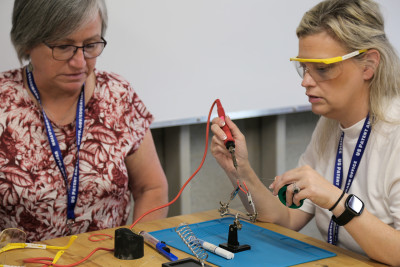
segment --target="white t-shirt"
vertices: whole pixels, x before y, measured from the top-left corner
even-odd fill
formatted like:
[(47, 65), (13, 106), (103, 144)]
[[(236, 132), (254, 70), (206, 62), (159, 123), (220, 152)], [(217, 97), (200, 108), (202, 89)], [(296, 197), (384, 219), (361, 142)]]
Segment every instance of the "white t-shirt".
[[(397, 120), (397, 123), (391, 123), (379, 122), (373, 126), (366, 148), (351, 186), (348, 193), (357, 195), (364, 203), (367, 210), (382, 221), (395, 229), (400, 230), (400, 117), (400, 99), (396, 99), (387, 109), (385, 113), (389, 119)], [(319, 157), (316, 150), (315, 137), (321, 127), (319, 123), (314, 131), (312, 139), (306, 150), (299, 160), (299, 166), (309, 165), (329, 181), (333, 183), (334, 168), (337, 151), (338, 139), (333, 135), (328, 142), (326, 152), (330, 154), (325, 157)], [(345, 186), (352, 155), (360, 133), (364, 123), (365, 119), (346, 129), (340, 128), (344, 133), (343, 148), (343, 173), (342, 190)], [(327, 240), (328, 229), (332, 213), (327, 209), (323, 209), (315, 205), (311, 201), (306, 200), (301, 208), (304, 211), (315, 215), (316, 224), (323, 237)], [(365, 254), (365, 253), (345, 229), (344, 227), (339, 227), (338, 246), (360, 253)], [(321, 120), (326, 119), (322, 117)]]

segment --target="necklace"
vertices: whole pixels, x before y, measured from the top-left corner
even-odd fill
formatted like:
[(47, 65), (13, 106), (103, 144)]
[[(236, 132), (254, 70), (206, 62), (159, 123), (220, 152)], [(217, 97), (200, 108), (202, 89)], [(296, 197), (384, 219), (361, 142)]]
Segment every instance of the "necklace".
[(54, 116), (52, 114), (48, 109), (43, 106), (42, 107), (42, 108), (45, 112), (47, 116), (51, 121), (57, 125), (61, 125), (59, 126), (70, 124), (75, 116), (76, 118), (76, 114), (74, 111), (78, 102), (79, 98), (64, 112), (64, 113), (63, 117), (59, 118), (57, 118)]

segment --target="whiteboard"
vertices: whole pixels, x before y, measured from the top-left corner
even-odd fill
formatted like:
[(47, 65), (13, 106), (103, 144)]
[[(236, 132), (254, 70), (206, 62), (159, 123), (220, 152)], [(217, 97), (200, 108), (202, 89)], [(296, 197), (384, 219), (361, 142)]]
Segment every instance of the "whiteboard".
[[(310, 109), (300, 79), (288, 58), (298, 55), (298, 43), (295, 30), (303, 14), (318, 2), (318, 0), (282, 0), (278, 1), (258, 0), (107, 0), (109, 16), (109, 25), (105, 38), (109, 43), (97, 62), (97, 68), (115, 72), (125, 77), (133, 86), (140, 97), (155, 117), (154, 127), (170, 126), (204, 122), (211, 106), (216, 97), (220, 99), (226, 111), (233, 119), (272, 114), (293, 112)], [(0, 18), (1, 52), (0, 71), (20, 66), (9, 38), (13, 0), (3, 0), (0, 4)], [(392, 43), (400, 51), (400, 37), (398, 33), (400, 1), (394, 0), (379, 0), (386, 19), (386, 31)]]

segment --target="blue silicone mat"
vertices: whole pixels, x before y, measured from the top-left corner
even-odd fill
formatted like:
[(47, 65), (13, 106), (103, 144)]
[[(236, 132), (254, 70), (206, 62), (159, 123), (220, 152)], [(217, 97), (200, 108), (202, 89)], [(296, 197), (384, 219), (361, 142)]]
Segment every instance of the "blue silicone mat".
[[(234, 259), (228, 260), (207, 251), (208, 255), (207, 261), (216, 265), (225, 266), (290, 266), (326, 258), (336, 256), (336, 254), (281, 234), (272, 231), (241, 220), (243, 227), (238, 233), (238, 240), (241, 245), (247, 244), (251, 246), (250, 250), (235, 253)], [(233, 218), (226, 217), (218, 219), (189, 225), (195, 236), (208, 242), (217, 245), (227, 242), (228, 236), (229, 225), (233, 223)], [(164, 241), (168, 245), (193, 255), (175, 231), (175, 227), (162, 230), (151, 232), (152, 235), (161, 241)]]

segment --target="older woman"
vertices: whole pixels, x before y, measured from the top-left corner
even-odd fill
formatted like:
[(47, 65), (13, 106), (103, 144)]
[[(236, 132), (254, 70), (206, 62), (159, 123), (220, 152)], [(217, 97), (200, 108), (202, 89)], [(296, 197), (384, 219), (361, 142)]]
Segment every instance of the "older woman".
[[(38, 1), (16, 0), (14, 4), (11, 37), (20, 61), (28, 60), (30, 64), (20, 69), (0, 73), (0, 229), (16, 227), (25, 231), (30, 242), (72, 234), (118, 226), (126, 224), (131, 207), (130, 202), (131, 194), (134, 200), (134, 220), (149, 209), (167, 203), (167, 182), (156, 152), (149, 126), (153, 118), (128, 82), (118, 75), (95, 69), (97, 57), (101, 54), (107, 43), (104, 37), (107, 25), (107, 13), (104, 0), (68, 0)], [(146, 216), (145, 220), (166, 217), (167, 209)]]
[[(277, 177), (270, 186), (272, 193), (261, 183), (249, 164), (244, 137), (234, 123), (227, 119), (226, 123), (231, 129), (236, 142), (237, 172), (232, 166), (230, 155), (223, 145), (224, 134), (220, 127), (225, 123), (218, 118), (214, 119), (212, 127), (214, 134), (212, 145), (212, 153), (234, 183), (238, 176), (246, 181), (259, 213), (260, 220), (279, 224), (295, 230), (301, 229), (314, 216), (318, 227), (328, 242), (358, 252), (367, 254), (371, 258), (390, 265), (400, 265), (400, 258), (398, 254), (400, 247), (400, 103), (399, 95), (400, 83), (400, 68), (399, 59), (385, 35), (383, 18), (376, 3), (371, 0), (325, 0), (305, 13), (297, 29), (297, 35), (299, 39), (299, 52), (297, 57), (292, 59), (302, 79), (302, 83), (314, 113), (321, 116), (308, 147), (300, 159), (298, 168), (288, 171)], [(286, 186), (286, 207), (275, 197)], [(302, 199), (306, 199), (300, 209), (293, 209), (299, 207)]]

